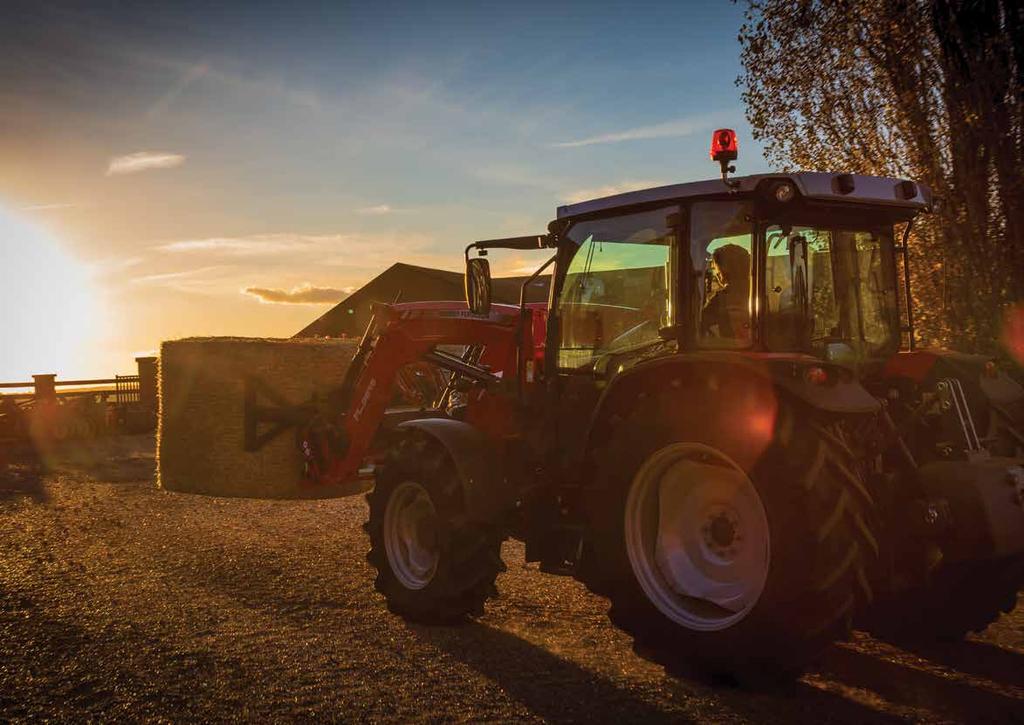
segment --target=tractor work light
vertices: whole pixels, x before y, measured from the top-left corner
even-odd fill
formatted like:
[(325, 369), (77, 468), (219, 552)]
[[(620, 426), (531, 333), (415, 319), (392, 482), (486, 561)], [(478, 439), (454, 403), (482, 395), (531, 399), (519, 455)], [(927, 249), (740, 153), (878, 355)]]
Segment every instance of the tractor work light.
[(911, 181), (901, 181), (896, 186), (896, 196), (901, 199), (908, 200), (914, 199), (918, 194), (918, 189), (916, 184)]
[(738, 158), (738, 145), (735, 131), (731, 129), (720, 129), (713, 132), (710, 152), (710, 156), (713, 161), (730, 161)]
[(759, 192), (768, 202), (782, 204), (788, 203), (796, 197), (797, 193), (796, 187), (792, 182), (785, 180), (777, 180), (769, 183), (760, 185)]
[(790, 201), (794, 198), (796, 193), (793, 185), (787, 182), (781, 182), (774, 187), (773, 194), (775, 200), (781, 203), (786, 203)]
[(840, 194), (846, 195), (851, 193), (856, 189), (855, 179), (852, 174), (841, 174), (835, 177), (836, 185)]

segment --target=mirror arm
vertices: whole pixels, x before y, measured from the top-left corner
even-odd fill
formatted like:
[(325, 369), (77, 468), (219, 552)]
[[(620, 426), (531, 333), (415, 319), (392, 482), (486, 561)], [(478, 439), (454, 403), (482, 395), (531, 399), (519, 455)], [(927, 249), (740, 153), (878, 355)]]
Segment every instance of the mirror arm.
[(470, 244), (466, 247), (465, 253), (467, 260), (471, 249), (479, 250), (498, 249), (530, 250), (547, 248), (557, 246), (551, 234), (537, 235), (477, 241)]

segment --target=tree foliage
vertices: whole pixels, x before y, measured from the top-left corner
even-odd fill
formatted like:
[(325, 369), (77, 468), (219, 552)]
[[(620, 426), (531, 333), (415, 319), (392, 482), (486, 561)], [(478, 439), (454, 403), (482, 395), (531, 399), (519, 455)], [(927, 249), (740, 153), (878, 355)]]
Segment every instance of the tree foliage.
[(910, 246), (918, 328), (925, 342), (972, 350), (993, 350), (1000, 336), (1001, 321), (1009, 306), (1024, 300), (1024, 4), (1016, 0), (750, 0), (741, 34), (743, 75), (738, 79), (756, 138), (765, 142), (769, 159), (783, 167), (887, 175), (928, 183), (939, 200), (936, 212), (919, 220)]

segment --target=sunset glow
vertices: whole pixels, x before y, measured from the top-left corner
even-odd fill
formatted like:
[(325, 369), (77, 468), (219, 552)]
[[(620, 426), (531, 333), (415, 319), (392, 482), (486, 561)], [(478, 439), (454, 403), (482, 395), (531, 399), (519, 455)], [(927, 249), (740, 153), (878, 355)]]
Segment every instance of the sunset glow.
[(3, 312), (0, 375), (2, 381), (29, 381), (32, 374), (73, 372), (89, 366), (86, 357), (93, 354), (91, 339), (102, 323), (102, 310), (87, 267), (78, 261), (45, 229), (0, 209), (0, 308)]
[[(532, 13), (508, 6), (449, 4), (401, 7), (332, 3), (321, 6), (252, 6), (240, 17), (199, 4), (95, 6), (48, 2), (6, 10), (0, 28), (3, 131), (0, 136), (0, 204), (8, 210), (5, 226), (28, 221), (53, 233), (45, 248), (58, 257), (63, 300), (75, 296), (75, 310), (51, 297), (26, 312), (27, 296), (53, 294), (55, 272), (41, 273), (27, 244), (5, 239), (4, 302), (25, 311), (16, 333), (48, 327), (70, 338), (39, 337), (4, 356), (0, 381), (40, 371), (71, 377), (92, 377), (134, 372), (134, 354), (156, 350), (162, 340), (195, 335), (291, 336), (396, 262), (461, 272), (463, 247), (472, 240), (543, 233), (562, 204), (709, 175), (705, 136), (718, 126), (736, 127), (747, 173), (768, 170), (733, 83), (706, 84), (707, 77), (733, 79), (740, 71), (735, 35), (744, 11), (734, 4), (670, 5), (638, 14), (627, 8), (592, 13), (538, 5)], [(530, 275), (547, 255), (505, 252), (490, 260), (495, 276)], [(12, 284), (11, 255), (22, 272)], [(97, 318), (96, 300), (105, 300), (105, 312)], [(703, 89), (695, 105), (690, 88)], [(85, 317), (97, 323), (83, 333)]]

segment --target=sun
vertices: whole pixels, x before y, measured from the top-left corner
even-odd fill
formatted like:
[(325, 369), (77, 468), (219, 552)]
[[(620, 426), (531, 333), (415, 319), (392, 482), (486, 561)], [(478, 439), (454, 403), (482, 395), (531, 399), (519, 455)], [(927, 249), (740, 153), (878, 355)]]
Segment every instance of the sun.
[(96, 330), (99, 306), (88, 268), (72, 256), (48, 230), (0, 207), (0, 382), (31, 380), (31, 374), (53, 373), (65, 378), (79, 375), (92, 353), (89, 344)]

